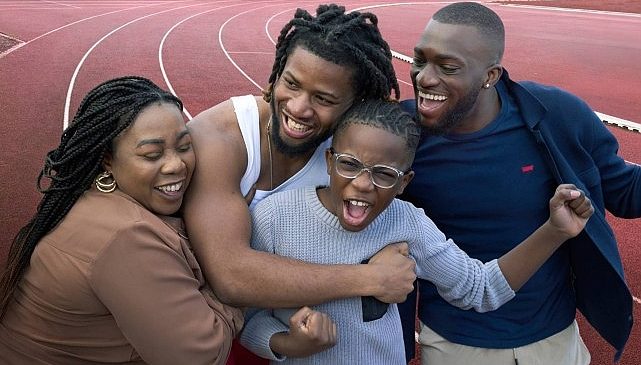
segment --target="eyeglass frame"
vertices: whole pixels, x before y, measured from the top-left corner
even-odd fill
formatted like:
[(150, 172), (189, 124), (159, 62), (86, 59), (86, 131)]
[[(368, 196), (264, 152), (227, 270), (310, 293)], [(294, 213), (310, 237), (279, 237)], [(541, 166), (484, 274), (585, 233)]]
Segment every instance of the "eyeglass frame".
[[(402, 177), (411, 171), (411, 168), (405, 171), (402, 171), (395, 167), (383, 164), (377, 164), (369, 166), (365, 164), (359, 159), (351, 154), (345, 153), (340, 153), (335, 151), (333, 147), (329, 147), (328, 151), (333, 157), (334, 170), (342, 177), (349, 179), (354, 179), (361, 175), (365, 169), (369, 174), (369, 179), (371, 183), (377, 187), (384, 189), (388, 189), (392, 188), (398, 184)], [(395, 182), (389, 186), (382, 186), (374, 181), (374, 178), (372, 169), (377, 167), (381, 167), (385, 168), (390, 169), (396, 173), (397, 175)], [(355, 176), (346, 176), (341, 173), (338, 169), (337, 165), (339, 157), (348, 157), (355, 160), (360, 164), (361, 168)]]

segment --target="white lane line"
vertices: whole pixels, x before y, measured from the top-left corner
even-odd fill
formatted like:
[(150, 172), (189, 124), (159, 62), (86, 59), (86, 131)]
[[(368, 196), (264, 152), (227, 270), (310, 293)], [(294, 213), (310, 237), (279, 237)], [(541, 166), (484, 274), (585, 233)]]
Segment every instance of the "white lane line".
[(79, 7), (67, 4), (60, 3), (55, 1), (48, 1), (46, 0), (43, 2), (50, 3), (61, 6), (70, 7), (77, 9), (82, 9)]
[[(96, 18), (112, 14), (123, 11), (126, 11), (152, 6), (156, 4), (147, 4), (149, 5), (144, 5), (128, 8), (113, 11), (96, 15), (78, 20), (59, 27), (49, 31), (21, 44), (18, 46), (11, 49), (12, 52), (27, 45), (37, 40), (56, 32), (79, 23)], [(3, 54), (3, 56), (9, 53), (8, 51)]]
[(226, 21), (222, 24), (219, 30), (218, 35), (219, 44), (223, 52), (227, 58), (238, 71), (248, 80), (260, 90), (264, 89), (255, 81), (242, 69), (238, 65), (231, 57), (230, 54), (225, 47), (222, 40), (222, 34), (225, 27), (230, 21), (240, 16), (253, 11), (273, 6), (280, 5), (278, 4), (270, 4), (263, 6), (254, 8), (237, 14), (233, 16)]
[(641, 124), (623, 119), (613, 116), (598, 112), (595, 112), (603, 122), (610, 124), (616, 125), (620, 127), (625, 128), (632, 131), (641, 132)]
[(274, 40), (269, 32), (269, 26), (273, 19), (278, 16), (284, 13), (289, 12), (296, 9), (297, 8), (289, 8), (291, 9), (287, 9), (275, 14), (269, 18), (265, 24), (265, 32), (271, 43), (275, 45), (276, 44), (276, 40)]
[(74, 71), (69, 84), (65, 103), (63, 123), (63, 129), (67, 128), (69, 122), (70, 106), (71, 98), (76, 78), (82, 66), (87, 58), (96, 47), (104, 40), (121, 29), (141, 20), (157, 15), (168, 12), (185, 8), (197, 6), (202, 4), (194, 4), (192, 5), (187, 5), (180, 7), (168, 9), (154, 13), (148, 14), (130, 21), (114, 29), (106, 34), (90, 47), (80, 60)]
[(0, 38), (5, 38), (13, 41), (17, 43), (13, 46), (3, 52), (0, 53), (0, 58), (1, 58), (15, 50), (23, 46), (25, 43), (24, 41), (4, 33), (0, 32)]
[(498, 4), (496, 5), (507, 7), (520, 8), (524, 8), (538, 10), (542, 10), (559, 12), (582, 13), (602, 15), (620, 16), (629, 17), (641, 18), (641, 14), (633, 13), (618, 12), (586, 9), (565, 8), (542, 6), (533, 5), (515, 4)]
[[(173, 95), (178, 96), (173, 87), (165, 70), (163, 58), (162, 54), (165, 42), (167, 38), (173, 30), (185, 22), (195, 17), (203, 14), (230, 7), (243, 5), (236, 3), (231, 5), (223, 6), (203, 11), (199, 13), (194, 14), (180, 21), (171, 27), (164, 35), (161, 40), (158, 50), (158, 58), (161, 72), (164, 80), (169, 90)], [(189, 120), (193, 119), (192, 115), (189, 112), (183, 104), (183, 112)], [(229, 2), (227, 1), (220, 1), (223, 2)], [(233, 1), (235, 0), (228, 0)]]
[(256, 51), (230, 51), (227, 53), (232, 54), (258, 54), (273, 55), (274, 53), (274, 52)]

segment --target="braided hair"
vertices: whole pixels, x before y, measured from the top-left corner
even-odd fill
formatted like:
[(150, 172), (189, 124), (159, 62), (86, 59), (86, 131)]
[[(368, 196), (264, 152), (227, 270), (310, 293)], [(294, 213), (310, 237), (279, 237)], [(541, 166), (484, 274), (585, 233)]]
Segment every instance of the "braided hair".
[(406, 142), (407, 156), (410, 163), (413, 161), (416, 149), (418, 145), (421, 133), (421, 128), (411, 115), (403, 111), (399, 103), (377, 99), (368, 99), (354, 104), (340, 119), (334, 135), (333, 141), (339, 139), (341, 134), (351, 125), (359, 124), (381, 129), (403, 138)]
[[(18, 232), (11, 245), (5, 270), (0, 281), (0, 318), (3, 317), (22, 276), (29, 264), (31, 256), (40, 239), (48, 233), (61, 221), (84, 192), (89, 189), (94, 179), (102, 169), (102, 162), (106, 153), (113, 153), (114, 139), (123, 131), (128, 128), (143, 109), (154, 102), (165, 102), (175, 104), (181, 111), (183, 106), (181, 101), (173, 95), (163, 90), (149, 80), (141, 77), (128, 76), (109, 80), (92, 89), (83, 99), (70, 125), (63, 133), (58, 147), (47, 153), (43, 167), (37, 179), (37, 187), (43, 196), (32, 219)], [(45, 187), (44, 179), (48, 181)]]
[(288, 57), (298, 46), (302, 47), (321, 58), (341, 66), (345, 66), (354, 71), (352, 86), (358, 99), (371, 98), (390, 99), (390, 94), (393, 89), (395, 99), (400, 98), (400, 91), (394, 69), (391, 61), (392, 57), (389, 46), (382, 37), (378, 28), (378, 19), (374, 14), (357, 12), (345, 13), (345, 7), (334, 4), (318, 6), (315, 18), (305, 10), (298, 8), (293, 18), (283, 27), (277, 41), (275, 59), (269, 79), (269, 89), (264, 92), (266, 100), (270, 100), (274, 84), (284, 70)]

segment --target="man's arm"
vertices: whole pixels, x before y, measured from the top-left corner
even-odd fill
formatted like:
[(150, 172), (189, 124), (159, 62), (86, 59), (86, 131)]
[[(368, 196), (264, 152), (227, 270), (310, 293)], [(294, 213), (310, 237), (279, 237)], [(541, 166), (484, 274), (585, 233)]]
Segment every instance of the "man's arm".
[(594, 185), (592, 179), (596, 180), (601, 179), (601, 184), (605, 208), (615, 216), (623, 218), (641, 218), (641, 166), (631, 163), (627, 163), (618, 153), (619, 145), (615, 137), (595, 115), (590, 124), (592, 128), (590, 135), (590, 153), (593, 160), (600, 170), (582, 174), (581, 178), (588, 188)]
[(329, 266), (310, 264), (250, 249), (251, 221), (248, 206), (240, 190), (240, 182), (246, 166), (246, 150), (230, 100), (204, 112), (188, 124), (190, 129), (197, 160), (196, 168), (184, 202), (184, 217), (191, 243), (207, 279), (220, 299), (224, 302), (238, 306), (269, 307), (290, 307), (316, 304), (340, 298), (371, 295), (390, 302), (401, 301), (412, 288), (414, 263), (400, 253), (401, 247), (393, 246), (370, 265), (337, 265)]

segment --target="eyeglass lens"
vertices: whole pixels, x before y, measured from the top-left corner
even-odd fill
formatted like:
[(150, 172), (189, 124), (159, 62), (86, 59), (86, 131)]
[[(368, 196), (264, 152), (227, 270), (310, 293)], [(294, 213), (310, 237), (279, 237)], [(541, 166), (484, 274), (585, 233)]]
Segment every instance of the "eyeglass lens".
[(370, 177), (373, 183), (382, 188), (389, 188), (395, 185), (400, 174), (395, 170), (389, 167), (378, 165), (370, 167), (365, 167), (363, 163), (356, 158), (344, 155), (338, 155), (336, 159), (336, 171), (342, 176), (346, 178), (356, 178), (364, 170), (368, 170), (370, 173)]

